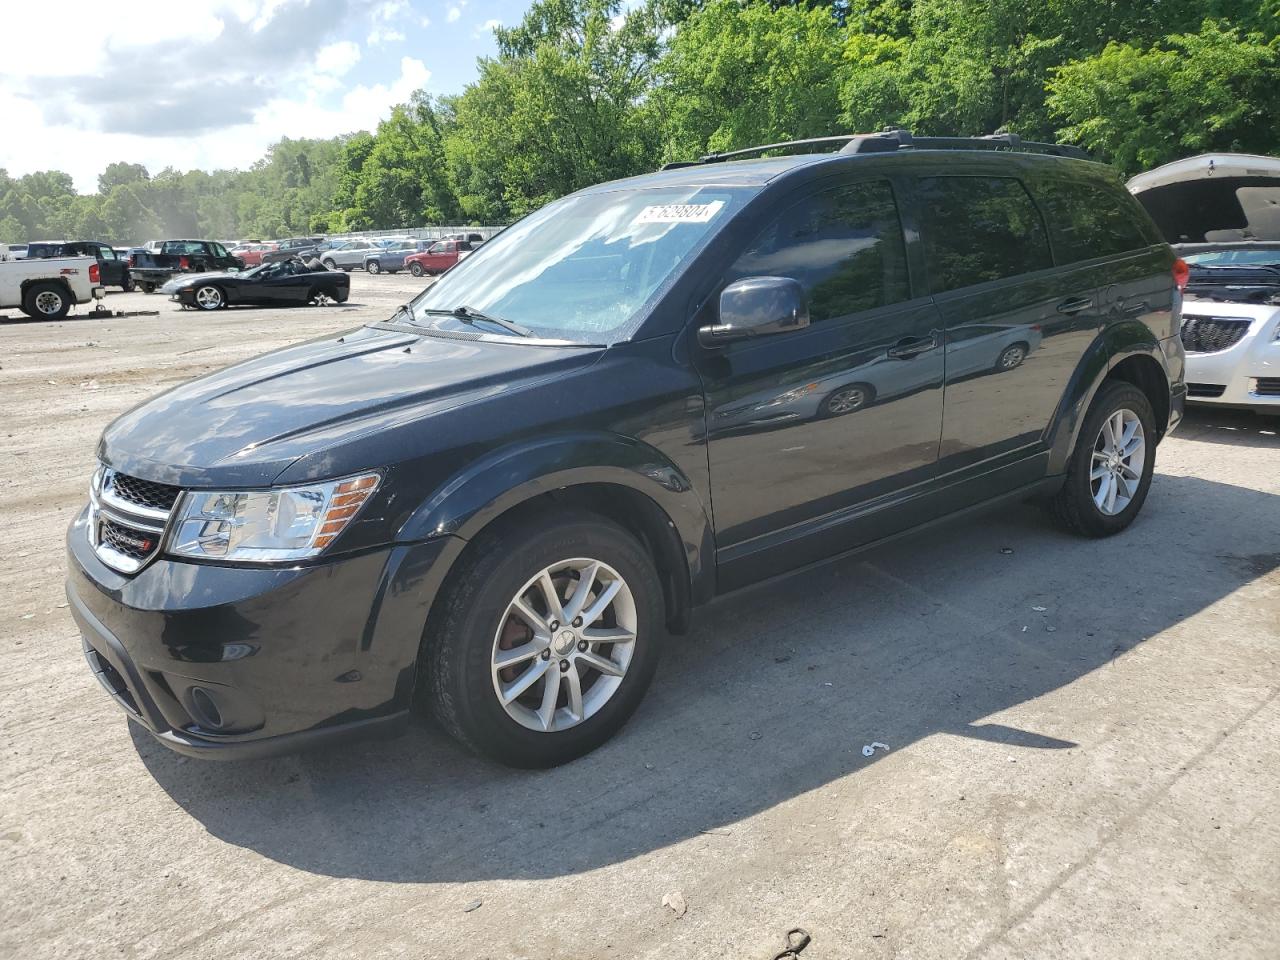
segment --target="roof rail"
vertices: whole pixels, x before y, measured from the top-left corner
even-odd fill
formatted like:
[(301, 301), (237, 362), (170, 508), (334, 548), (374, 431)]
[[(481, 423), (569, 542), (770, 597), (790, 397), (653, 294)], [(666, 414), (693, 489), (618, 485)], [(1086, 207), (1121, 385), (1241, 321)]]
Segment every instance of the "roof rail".
[(1087, 152), (1076, 146), (1023, 140), (1019, 135), (1010, 133), (995, 134), (979, 137), (916, 137), (908, 130), (890, 127), (876, 133), (833, 136), (787, 141), (704, 155), (696, 160), (668, 162), (659, 169), (668, 170), (739, 159), (772, 151), (792, 151), (815, 147), (840, 145), (837, 152), (856, 155), (899, 151), (904, 149), (925, 150), (976, 150), (1035, 153), (1089, 160)]

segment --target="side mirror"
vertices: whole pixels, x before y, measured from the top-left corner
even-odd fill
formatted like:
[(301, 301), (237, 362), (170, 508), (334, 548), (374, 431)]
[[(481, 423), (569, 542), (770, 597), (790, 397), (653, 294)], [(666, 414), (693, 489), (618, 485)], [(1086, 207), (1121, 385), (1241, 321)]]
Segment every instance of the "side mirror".
[(716, 347), (736, 341), (802, 329), (809, 325), (810, 319), (803, 288), (796, 280), (784, 277), (748, 277), (729, 284), (720, 294), (718, 323), (704, 326), (698, 329), (698, 342), (706, 347)]

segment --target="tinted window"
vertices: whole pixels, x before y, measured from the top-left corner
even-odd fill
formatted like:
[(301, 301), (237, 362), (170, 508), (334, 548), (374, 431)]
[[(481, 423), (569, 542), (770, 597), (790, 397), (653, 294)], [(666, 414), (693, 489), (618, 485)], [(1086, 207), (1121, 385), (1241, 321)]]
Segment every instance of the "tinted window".
[(811, 320), (815, 322), (906, 300), (910, 295), (902, 230), (891, 186), (885, 181), (868, 181), (815, 194), (789, 208), (759, 234), (730, 270), (729, 281), (750, 276), (786, 276), (802, 284), (808, 297)]
[(1073, 181), (1049, 181), (1036, 185), (1033, 189), (1049, 223), (1058, 262), (1065, 264), (1145, 248), (1152, 243), (1143, 230), (1145, 215), (1134, 199), (1118, 184), (1113, 192), (1101, 186)]
[(224, 258), (228, 256), (226, 249), (220, 244), (214, 243), (211, 244), (214, 255), (221, 258)]
[(97, 255), (104, 260), (113, 260), (117, 259), (115, 252), (111, 247), (102, 246), (97, 248)]
[(1053, 266), (1043, 220), (1020, 181), (1009, 178), (975, 177), (933, 177), (919, 180), (922, 231), (931, 287), (934, 293), (1036, 271)]

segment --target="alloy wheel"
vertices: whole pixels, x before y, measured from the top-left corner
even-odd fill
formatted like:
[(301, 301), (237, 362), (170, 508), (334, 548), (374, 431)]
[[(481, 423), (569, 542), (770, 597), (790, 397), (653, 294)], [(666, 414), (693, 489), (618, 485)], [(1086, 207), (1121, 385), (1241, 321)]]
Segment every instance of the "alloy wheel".
[(223, 302), (223, 297), (221, 292), (217, 287), (211, 286), (206, 286), (198, 289), (195, 298), (198, 304), (202, 309), (211, 310), (221, 307)]
[(491, 667), (494, 692), (506, 713), (524, 727), (539, 732), (558, 732), (582, 723), (600, 710), (619, 689), (634, 655), (637, 632), (637, 613), (634, 594), (617, 571), (599, 560), (576, 557), (550, 565), (528, 580), (512, 599), (500, 621), (492, 646)]
[(1091, 462), (1090, 483), (1094, 504), (1104, 516), (1114, 516), (1124, 511), (1129, 505), (1137, 491), (1146, 465), (1146, 450), (1144, 430), (1138, 415), (1128, 408), (1121, 408), (1106, 418), (1095, 441)]
[(837, 415), (853, 412), (865, 405), (866, 401), (866, 390), (861, 387), (849, 387), (832, 394), (827, 403), (827, 409), (830, 414)]

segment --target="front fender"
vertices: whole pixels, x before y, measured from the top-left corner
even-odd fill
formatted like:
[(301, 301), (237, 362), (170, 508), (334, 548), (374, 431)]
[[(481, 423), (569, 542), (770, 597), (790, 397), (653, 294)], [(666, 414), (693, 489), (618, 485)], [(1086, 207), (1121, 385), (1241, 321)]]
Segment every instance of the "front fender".
[(714, 531), (707, 511), (685, 474), (657, 449), (628, 437), (603, 433), (577, 433), (503, 447), (474, 462), (443, 484), (411, 515), (399, 531), (398, 539), (408, 542), (443, 536), (470, 540), (502, 514), (534, 497), (584, 484), (603, 484), (624, 487), (648, 497), (665, 515), (678, 536), (683, 549), (695, 604), (710, 598), (714, 590)]
[(1147, 356), (1157, 364), (1168, 382), (1168, 371), (1163, 351), (1150, 328), (1136, 320), (1113, 323), (1104, 328), (1086, 351), (1068, 385), (1053, 424), (1048, 444), (1050, 449), (1049, 475), (1061, 474), (1066, 471), (1068, 460), (1078, 438), (1081, 427), (1095, 396), (1111, 371), (1125, 360), (1135, 356)]

